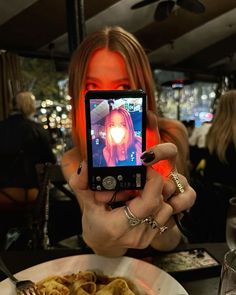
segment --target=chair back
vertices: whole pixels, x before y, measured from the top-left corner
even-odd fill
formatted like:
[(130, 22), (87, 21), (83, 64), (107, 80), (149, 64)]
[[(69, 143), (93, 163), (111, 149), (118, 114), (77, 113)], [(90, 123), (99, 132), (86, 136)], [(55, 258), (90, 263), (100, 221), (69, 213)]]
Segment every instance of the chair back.
[(50, 245), (48, 233), (49, 208), (49, 198), (50, 188), (51, 184), (50, 179), (52, 164), (50, 163), (46, 163), (44, 164), (37, 164), (36, 169), (38, 177), (39, 185), (39, 193), (32, 211), (33, 222), (32, 227), (33, 225), (33, 230), (36, 236), (35, 239), (35, 245), (33, 245), (33, 248), (40, 248), (47, 249)]
[[(14, 202), (15, 210), (6, 210), (1, 213), (1, 218), (2, 222), (8, 221), (8, 228), (4, 230), (7, 231), (3, 248), (4, 250), (17, 249), (17, 250), (26, 248), (31, 249), (45, 249), (49, 247), (48, 229), (49, 209), (49, 199), (50, 181), (51, 163), (47, 163), (43, 164), (38, 164), (35, 166), (38, 179), (38, 189), (36, 199), (33, 201), (29, 201), (27, 197), (24, 202)], [(26, 194), (30, 189), (25, 189)], [(11, 197), (10, 195), (7, 197)]]

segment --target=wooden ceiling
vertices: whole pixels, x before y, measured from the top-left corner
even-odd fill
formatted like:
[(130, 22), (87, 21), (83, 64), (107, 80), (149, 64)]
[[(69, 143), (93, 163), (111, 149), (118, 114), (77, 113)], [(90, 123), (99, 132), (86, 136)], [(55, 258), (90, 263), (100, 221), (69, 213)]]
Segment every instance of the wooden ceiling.
[[(152, 66), (156, 68), (212, 75), (234, 75), (236, 71), (236, 0), (201, 0), (207, 10), (201, 14), (195, 14), (177, 7), (165, 21), (154, 21), (153, 15), (158, 2), (146, 6), (136, 10), (131, 10), (131, 6), (141, 0), (84, 0), (85, 30), (89, 33), (105, 25), (120, 25), (136, 35), (148, 53)], [(49, 58), (53, 55), (56, 60), (67, 64), (71, 55), (68, 45), (68, 22), (72, 16), (67, 13), (68, 4), (66, 0), (42, 0), (38, 1), (32, 0), (14, 0), (8, 1), (0, 0), (0, 49), (12, 51), (23, 55)]]

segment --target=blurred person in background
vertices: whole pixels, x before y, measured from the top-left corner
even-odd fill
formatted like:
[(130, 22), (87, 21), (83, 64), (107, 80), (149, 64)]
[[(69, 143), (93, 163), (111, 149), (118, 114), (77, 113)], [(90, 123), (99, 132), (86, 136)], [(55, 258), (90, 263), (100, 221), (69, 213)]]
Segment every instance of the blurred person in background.
[(193, 242), (221, 242), (225, 241), (225, 230), (226, 214), (228, 206), (228, 201), (236, 192), (235, 172), (236, 168), (236, 90), (229, 90), (220, 97), (213, 120), (206, 137), (205, 147), (201, 147), (201, 156), (198, 158), (202, 158), (204, 164), (199, 168), (202, 174), (195, 173), (191, 183), (197, 192), (198, 197), (194, 205), (191, 210), (194, 219), (198, 221), (199, 235), (199, 240)]
[(187, 130), (188, 134), (188, 136), (189, 138), (192, 134), (195, 128), (195, 120), (183, 120), (182, 122), (185, 126)]
[(194, 174), (195, 170), (202, 159), (206, 146), (206, 137), (210, 128), (212, 124), (212, 123), (208, 121), (204, 121), (200, 127), (195, 127), (190, 137), (189, 136), (190, 154), (190, 159), (191, 165), (190, 169)]
[(219, 99), (219, 101), (213, 121), (208, 133), (206, 137), (206, 145), (208, 152), (205, 170), (204, 176), (210, 181), (231, 187), (236, 189), (235, 173), (236, 165), (236, 97), (236, 90), (230, 90), (222, 95)]
[[(24, 92), (20, 92), (14, 97), (12, 110), (8, 118), (0, 122), (0, 202), (1, 218), (7, 218), (7, 212), (17, 211), (21, 208), (30, 203), (34, 202), (37, 197), (39, 189), (38, 177), (36, 170), (36, 164), (50, 162), (55, 164), (55, 157), (51, 148), (49, 138), (46, 132), (40, 124), (33, 121), (33, 116), (36, 110), (35, 103), (35, 96), (30, 92), (26, 91)], [(4, 225), (9, 227), (12, 222), (13, 225), (15, 221), (14, 218), (8, 222), (5, 220), (1, 222), (1, 231), (7, 230)]]
[[(72, 108), (73, 134), (76, 147), (66, 152), (62, 162), (62, 167), (66, 178), (76, 195), (82, 211), (82, 222), (83, 238), (87, 244), (97, 254), (108, 256), (120, 256), (125, 254), (129, 248), (143, 249), (149, 246), (159, 250), (169, 250), (175, 248), (181, 240), (181, 234), (173, 219), (173, 215), (190, 208), (195, 200), (195, 193), (183, 175), (187, 170), (186, 165), (188, 154), (188, 142), (186, 129), (182, 123), (178, 121), (160, 117), (157, 113), (153, 80), (149, 61), (142, 47), (134, 36), (120, 27), (105, 27), (87, 37), (75, 52), (71, 61), (69, 73), (69, 93), (72, 98)], [(114, 191), (102, 192), (91, 191), (88, 187), (86, 156), (85, 95), (87, 90), (124, 90), (126, 89), (143, 89), (147, 94), (148, 117), (147, 140), (147, 150), (141, 156), (142, 162), (146, 165), (154, 165), (156, 170), (147, 167), (147, 177), (145, 186), (143, 190), (135, 191), (126, 190), (115, 193), (116, 200), (124, 205), (113, 210), (108, 205), (114, 195)], [(127, 210), (130, 210), (135, 218), (144, 223), (137, 223), (137, 226), (131, 226), (127, 217)], [(182, 193), (178, 188), (175, 181), (168, 176), (172, 170), (181, 183)], [(151, 220), (150, 224), (145, 224), (146, 220)], [(159, 225), (151, 228), (153, 224)], [(176, 171), (176, 165), (179, 173)]]
[(13, 107), (12, 111), (7, 119), (0, 122), (0, 200), (1, 208), (14, 206), (15, 203), (21, 203), (34, 201), (37, 196), (38, 188), (37, 176), (35, 168), (36, 163), (55, 162), (55, 157), (52, 151), (47, 133), (39, 123), (33, 121), (33, 116), (36, 110), (35, 103), (35, 96), (30, 92), (19, 92), (13, 100)]
[(206, 137), (209, 130), (211, 126), (211, 122), (207, 121), (204, 121), (201, 126), (197, 128), (197, 127), (194, 128), (192, 132), (192, 133), (189, 138), (189, 142), (190, 146), (195, 146), (199, 148), (205, 148), (206, 146)]

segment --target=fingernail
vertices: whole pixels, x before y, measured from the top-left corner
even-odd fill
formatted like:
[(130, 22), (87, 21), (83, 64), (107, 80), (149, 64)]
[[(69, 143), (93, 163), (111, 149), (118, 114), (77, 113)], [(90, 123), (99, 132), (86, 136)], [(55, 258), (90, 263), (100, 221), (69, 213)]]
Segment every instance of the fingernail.
[(142, 154), (140, 158), (141, 158), (141, 159), (144, 163), (148, 163), (154, 160), (155, 159), (155, 155), (153, 151), (148, 151), (150, 152), (146, 152)]
[(77, 171), (78, 176), (79, 175), (81, 171), (82, 167), (82, 163), (81, 162)]

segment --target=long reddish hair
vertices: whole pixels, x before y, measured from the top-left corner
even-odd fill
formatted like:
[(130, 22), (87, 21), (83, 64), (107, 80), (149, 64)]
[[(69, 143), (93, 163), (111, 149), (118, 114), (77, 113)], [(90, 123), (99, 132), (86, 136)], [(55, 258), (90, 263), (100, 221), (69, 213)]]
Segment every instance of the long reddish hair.
[[(74, 141), (78, 149), (80, 159), (86, 159), (86, 132), (84, 95), (85, 97), (85, 82), (88, 65), (92, 55), (96, 50), (105, 48), (109, 50), (120, 54), (124, 58), (132, 89), (141, 89), (145, 91), (147, 95), (147, 108), (157, 114), (157, 111), (155, 98), (154, 83), (151, 68), (146, 54), (142, 46), (134, 36), (122, 28), (117, 26), (112, 27), (106, 27), (95, 32), (88, 36), (80, 45), (74, 53), (72, 57), (69, 69), (69, 95), (71, 96), (72, 112), (72, 132)], [(164, 120), (160, 121), (161, 129), (161, 142), (172, 142), (177, 145), (179, 153), (179, 165), (177, 165), (180, 172), (186, 174), (187, 168), (186, 164), (187, 162), (188, 151), (187, 132), (182, 125), (180, 129), (178, 124), (172, 123), (167, 124)], [(160, 142), (160, 138), (159, 131), (147, 129), (147, 148), (148, 148)], [(171, 128), (168, 127), (171, 124)]]
[(84, 40), (73, 54), (69, 69), (69, 95), (71, 96), (72, 110), (72, 130), (75, 143), (80, 153), (80, 158), (86, 158), (85, 110), (84, 105), (84, 100), (85, 90), (84, 88), (88, 64), (93, 53), (98, 49), (106, 48), (112, 51), (119, 53), (124, 59), (131, 83), (132, 89), (142, 89), (147, 92), (148, 102), (148, 108), (156, 113), (156, 108), (154, 90), (154, 86), (150, 64), (143, 48), (133, 35), (129, 33), (120, 27), (114, 26), (116, 27), (106, 27), (90, 35)]

